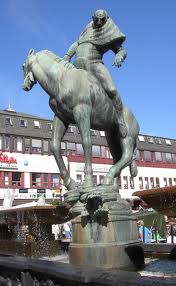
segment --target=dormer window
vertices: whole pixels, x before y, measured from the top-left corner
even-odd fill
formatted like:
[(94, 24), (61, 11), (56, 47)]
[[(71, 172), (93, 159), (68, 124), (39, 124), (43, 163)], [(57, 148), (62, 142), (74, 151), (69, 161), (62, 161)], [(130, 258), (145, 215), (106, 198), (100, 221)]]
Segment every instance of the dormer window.
[(105, 137), (105, 132), (104, 131), (100, 131), (100, 135), (101, 137)]
[(139, 135), (138, 138), (139, 141), (141, 142), (145, 142), (145, 140), (144, 136)]
[(34, 119), (34, 127), (36, 128), (40, 128), (40, 122), (39, 121), (35, 121)]
[(68, 126), (67, 131), (67, 132), (71, 133), (75, 132), (74, 131), (72, 126)]
[(147, 137), (148, 142), (150, 143), (154, 143), (154, 141), (153, 137)]
[(95, 136), (96, 135), (96, 131), (92, 129), (90, 129), (90, 132), (91, 136)]
[(26, 120), (22, 119), (20, 119), (20, 126), (23, 127), (27, 127), (27, 123)]
[(166, 144), (168, 145), (172, 145), (170, 140), (169, 139), (165, 139)]
[(12, 123), (12, 119), (10, 117), (6, 117), (5, 120), (5, 125), (12, 125), (10, 126), (14, 125)]
[(155, 140), (156, 143), (158, 144), (162, 144), (161, 138), (156, 137)]

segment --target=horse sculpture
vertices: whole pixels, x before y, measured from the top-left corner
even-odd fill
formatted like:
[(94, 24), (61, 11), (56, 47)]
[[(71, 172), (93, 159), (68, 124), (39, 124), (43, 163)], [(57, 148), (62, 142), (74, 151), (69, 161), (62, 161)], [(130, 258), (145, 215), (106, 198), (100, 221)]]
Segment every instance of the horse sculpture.
[(119, 136), (119, 132), (116, 112), (112, 104), (111, 100), (95, 78), (85, 70), (77, 69), (70, 63), (60, 58), (50, 51), (44, 50), (37, 52), (31, 49), (23, 66), (24, 76), (23, 90), (27, 91), (31, 90), (34, 84), (38, 82), (41, 86), (49, 95), (49, 105), (54, 113), (53, 130), (51, 144), (51, 148), (60, 171), (61, 176), (67, 189), (73, 191), (76, 187), (76, 182), (71, 178), (65, 165), (61, 153), (61, 141), (70, 123), (77, 125), (81, 136), (85, 159), (84, 178), (83, 187), (89, 187), (93, 186), (92, 156), (92, 149), (90, 129), (100, 130), (105, 131), (105, 135), (113, 158), (114, 165), (110, 168), (103, 181), (103, 185), (108, 185), (113, 184), (116, 177), (118, 178), (123, 168), (129, 165), (131, 176), (137, 176), (137, 167), (135, 163), (136, 147), (136, 142), (139, 131), (139, 125), (132, 112), (126, 107), (122, 108), (127, 129), (127, 136), (123, 138)]

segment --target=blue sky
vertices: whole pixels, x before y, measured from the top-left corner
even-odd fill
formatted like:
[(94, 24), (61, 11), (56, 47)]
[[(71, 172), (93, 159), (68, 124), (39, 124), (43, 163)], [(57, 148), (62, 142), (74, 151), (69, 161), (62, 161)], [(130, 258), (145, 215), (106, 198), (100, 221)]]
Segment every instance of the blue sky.
[(176, 0), (78, 0), (71, 1), (53, 0), (32, 0), (28, 1), (24, 0), (1, 0), (0, 19), (0, 106), (1, 110), (6, 108), (10, 102), (11, 106), (17, 111), (36, 115), (48, 118), (52, 118), (53, 114), (48, 105), (48, 97), (38, 84), (28, 93), (24, 92), (21, 88), (23, 76), (21, 67), (27, 55), (29, 49), (33, 48), (37, 51), (44, 49), (53, 51), (60, 56), (63, 56), (69, 47), (77, 38), (91, 18), (93, 12), (100, 8), (106, 9), (120, 29), (126, 36), (126, 40), (124, 46), (127, 51), (128, 56), (123, 66), (119, 69), (111, 66), (115, 55), (110, 52), (104, 57), (104, 61), (109, 69), (121, 95), (123, 102), (132, 109), (140, 124), (141, 133), (172, 138), (176, 138), (175, 130), (176, 96), (176, 15)]

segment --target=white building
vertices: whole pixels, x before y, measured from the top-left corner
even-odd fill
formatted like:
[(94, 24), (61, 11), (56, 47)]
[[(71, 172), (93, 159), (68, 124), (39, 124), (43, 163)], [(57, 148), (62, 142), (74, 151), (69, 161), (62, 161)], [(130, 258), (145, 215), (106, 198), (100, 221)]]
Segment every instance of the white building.
[[(52, 121), (50, 120), (26, 114), (16, 112), (12, 110), (0, 111), (0, 198), (2, 200), (7, 189), (13, 190), (16, 199), (27, 200), (34, 200), (42, 194), (47, 199), (59, 198), (65, 192), (54, 157), (50, 152), (49, 143), (52, 131)], [(119, 183), (119, 190), (122, 197), (130, 197), (134, 191), (145, 189), (175, 185), (176, 183), (176, 140), (168, 138), (163, 138), (145, 135), (140, 134), (138, 138), (138, 151), (137, 155), (138, 175), (134, 178), (131, 177), (127, 167), (122, 171)], [(65, 163), (73, 179), (80, 182), (84, 179), (84, 161), (83, 152), (80, 135), (76, 126), (70, 126), (62, 142), (62, 152)], [(99, 185), (112, 164), (112, 158), (103, 132), (91, 130), (92, 137), (93, 167), (94, 182)]]

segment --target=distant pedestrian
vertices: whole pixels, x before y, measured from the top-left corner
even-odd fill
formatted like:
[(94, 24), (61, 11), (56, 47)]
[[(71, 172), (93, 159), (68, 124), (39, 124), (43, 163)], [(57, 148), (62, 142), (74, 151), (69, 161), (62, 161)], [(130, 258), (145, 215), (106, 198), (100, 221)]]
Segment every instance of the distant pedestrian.
[(139, 234), (139, 238), (145, 243), (150, 243), (152, 240), (152, 233), (148, 228), (144, 226), (144, 224), (143, 220), (141, 220), (137, 222), (138, 230)]
[(72, 236), (70, 227), (70, 223), (68, 222), (67, 222), (63, 224), (63, 235), (66, 237), (64, 238), (70, 239)]
[(159, 232), (156, 227), (152, 225), (151, 229), (152, 235), (152, 239), (156, 242), (158, 242), (161, 237), (159, 233)]

